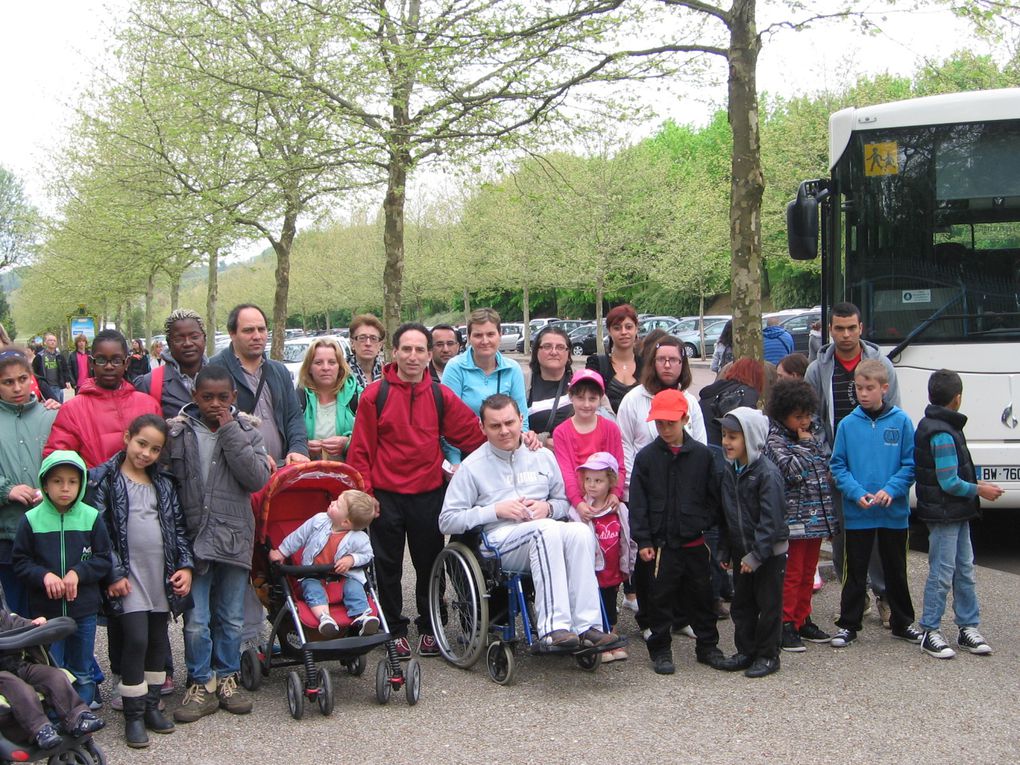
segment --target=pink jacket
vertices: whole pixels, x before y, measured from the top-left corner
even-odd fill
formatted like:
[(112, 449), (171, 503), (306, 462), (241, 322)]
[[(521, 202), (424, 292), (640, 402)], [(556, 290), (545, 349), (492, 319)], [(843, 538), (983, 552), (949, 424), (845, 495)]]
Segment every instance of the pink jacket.
[[(585, 462), (590, 455), (596, 452), (608, 452), (616, 458), (620, 467), (617, 484), (612, 492), (622, 499), (626, 480), (621, 432), (615, 423), (599, 415), (594, 434), (581, 435), (577, 433), (571, 418), (560, 424), (553, 432), (554, 448), (555, 456), (564, 480), (567, 499), (572, 507), (577, 507), (583, 500), (583, 488), (578, 479), (577, 468)], [(581, 446), (583, 440), (587, 449)]]

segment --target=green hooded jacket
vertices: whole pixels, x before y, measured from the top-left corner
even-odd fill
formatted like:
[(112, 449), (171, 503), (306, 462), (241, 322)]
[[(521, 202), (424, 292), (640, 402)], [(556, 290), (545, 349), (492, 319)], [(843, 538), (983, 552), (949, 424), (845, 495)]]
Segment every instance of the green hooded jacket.
[[(97, 510), (83, 502), (87, 481), (86, 464), (76, 452), (59, 450), (52, 453), (43, 460), (38, 476), (39, 485), (44, 487), (44, 476), (58, 465), (69, 465), (81, 472), (81, 482), (76, 500), (63, 514), (56, 509), (43, 489), (43, 501), (24, 515), (16, 533), (12, 557), (15, 573), (25, 583), (33, 616), (55, 617), (64, 615), (79, 618), (97, 614), (100, 607), (100, 583), (112, 570), (109, 536)], [(44, 579), (48, 572), (63, 578), (71, 570), (76, 572), (79, 580), (77, 597), (69, 602), (66, 598), (50, 599), (46, 594)]]
[[(38, 474), (42, 459), (42, 452), (57, 412), (47, 409), (33, 396), (27, 404), (18, 405), (0, 401), (0, 540), (13, 541), (19, 523), (28, 508), (23, 503), (9, 499), (11, 489), (18, 485), (26, 485), (38, 488)], [(0, 563), (9, 563), (9, 558), (5, 560), (0, 556)]]

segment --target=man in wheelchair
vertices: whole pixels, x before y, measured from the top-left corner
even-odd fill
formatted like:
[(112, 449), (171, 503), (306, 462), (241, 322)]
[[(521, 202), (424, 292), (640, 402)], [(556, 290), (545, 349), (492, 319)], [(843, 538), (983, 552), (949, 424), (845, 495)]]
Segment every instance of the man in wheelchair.
[(541, 650), (605, 649), (622, 642), (618, 636), (604, 632), (595, 565), (596, 539), (586, 524), (564, 522), (569, 506), (565, 497), (564, 482), (553, 454), (545, 448), (531, 451), (521, 443), (522, 418), (514, 399), (497, 393), (484, 400), (480, 408), (481, 426), (488, 441), (464, 460), (448, 486), (438, 525), (444, 534), (459, 534), (480, 528), (487, 546), (497, 550), (504, 570), (530, 573), (535, 587), (536, 629)]

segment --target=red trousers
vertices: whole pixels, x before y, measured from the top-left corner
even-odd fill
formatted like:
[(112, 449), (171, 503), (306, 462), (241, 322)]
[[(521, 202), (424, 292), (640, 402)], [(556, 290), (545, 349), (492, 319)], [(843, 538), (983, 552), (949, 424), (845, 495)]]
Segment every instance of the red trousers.
[(822, 539), (817, 537), (807, 539), (790, 539), (783, 591), (783, 622), (792, 622), (798, 630), (806, 621), (811, 613), (811, 599), (813, 592), (814, 575), (817, 567)]

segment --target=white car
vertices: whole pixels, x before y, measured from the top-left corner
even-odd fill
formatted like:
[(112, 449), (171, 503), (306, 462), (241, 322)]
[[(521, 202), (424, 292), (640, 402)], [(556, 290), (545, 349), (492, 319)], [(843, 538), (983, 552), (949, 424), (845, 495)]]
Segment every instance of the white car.
[(500, 352), (510, 352), (515, 351), (518, 342), (524, 334), (524, 325), (521, 323), (502, 323), (501, 328), (502, 332), (499, 347)]

